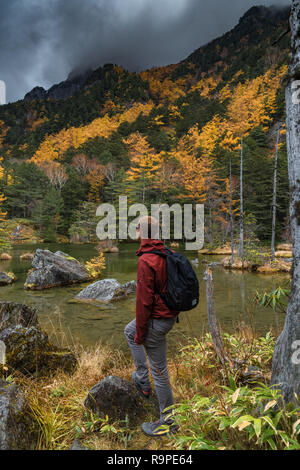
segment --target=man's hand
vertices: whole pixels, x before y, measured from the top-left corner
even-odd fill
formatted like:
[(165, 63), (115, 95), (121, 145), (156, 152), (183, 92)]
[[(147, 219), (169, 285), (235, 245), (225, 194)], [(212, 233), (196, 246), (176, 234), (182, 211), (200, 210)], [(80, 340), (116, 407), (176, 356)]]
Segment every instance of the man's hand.
[(144, 343), (140, 341), (139, 341), (137, 337), (137, 333), (134, 338), (134, 342), (138, 345), (142, 345)]

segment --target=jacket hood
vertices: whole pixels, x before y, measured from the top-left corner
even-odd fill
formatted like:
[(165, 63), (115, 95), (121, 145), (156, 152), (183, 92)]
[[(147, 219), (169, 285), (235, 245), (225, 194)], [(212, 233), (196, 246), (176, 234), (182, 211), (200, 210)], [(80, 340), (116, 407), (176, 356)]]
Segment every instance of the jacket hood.
[(139, 248), (136, 253), (138, 257), (141, 252), (147, 252), (155, 250), (165, 250), (165, 248), (164, 244), (161, 240), (153, 239), (143, 239), (141, 242), (140, 248)]

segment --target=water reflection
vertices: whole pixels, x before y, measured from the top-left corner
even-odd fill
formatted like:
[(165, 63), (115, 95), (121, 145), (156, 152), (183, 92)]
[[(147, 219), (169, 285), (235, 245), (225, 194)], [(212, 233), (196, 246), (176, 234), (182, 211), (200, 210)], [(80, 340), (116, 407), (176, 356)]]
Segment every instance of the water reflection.
[[(100, 340), (108, 342), (117, 347), (122, 349), (127, 347), (123, 332), (125, 326), (135, 315), (135, 299), (133, 295), (127, 299), (113, 304), (98, 306), (87, 304), (75, 304), (70, 302), (74, 297), (85, 285), (57, 288), (40, 292), (24, 291), (23, 286), (27, 272), (31, 267), (31, 261), (20, 261), (20, 255), (28, 251), (34, 251), (38, 246), (27, 246), (16, 246), (13, 251), (13, 259), (8, 262), (1, 262), (1, 270), (12, 271), (17, 275), (18, 280), (13, 286), (1, 287), (1, 299), (23, 303), (36, 307), (39, 313), (39, 318), (42, 325), (56, 341), (60, 341), (63, 336), (69, 342), (79, 342), (86, 346), (95, 344)], [(270, 309), (256, 308), (252, 301), (256, 291), (271, 291), (284, 283), (289, 277), (284, 274), (267, 276), (250, 273), (244, 273), (237, 271), (229, 272), (220, 267), (214, 267), (213, 272), (215, 303), (217, 315), (221, 325), (227, 331), (234, 331), (238, 322), (242, 321), (248, 324), (253, 324), (258, 332), (264, 334), (271, 328), (278, 330), (282, 327), (284, 320), (284, 313), (275, 313)], [(205, 260), (212, 261), (219, 261), (219, 257), (205, 257), (201, 256), (199, 266), (195, 267), (200, 283), (200, 303), (195, 310), (180, 314), (180, 321), (171, 333), (170, 340), (170, 347), (177, 345), (178, 341), (189, 336), (198, 336), (207, 329), (205, 291), (203, 276), (205, 268)], [(115, 278), (122, 283), (136, 279), (137, 259), (135, 252), (137, 248), (137, 244), (122, 244), (120, 248), (120, 254), (107, 254), (105, 277)], [(39, 246), (53, 251), (61, 250), (83, 262), (95, 256), (95, 245), (67, 245), (49, 244)], [(193, 252), (185, 252), (191, 261), (198, 255)]]

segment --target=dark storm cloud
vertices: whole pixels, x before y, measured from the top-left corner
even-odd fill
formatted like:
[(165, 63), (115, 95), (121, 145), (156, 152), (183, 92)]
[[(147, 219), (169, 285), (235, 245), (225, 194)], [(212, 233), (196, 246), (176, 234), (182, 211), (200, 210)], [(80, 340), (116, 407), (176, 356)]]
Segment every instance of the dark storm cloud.
[(138, 71), (147, 68), (179, 62), (197, 48), (232, 28), (247, 9), (256, 4), (273, 5), (290, 4), (288, 0), (253, 1), (247, 0), (170, 0), (0, 0), (0, 78), (6, 82), (8, 99), (10, 101), (22, 98), (27, 91), (38, 85), (47, 88), (56, 83), (65, 79), (71, 70), (80, 70), (101, 65), (108, 62), (116, 63), (129, 69)]

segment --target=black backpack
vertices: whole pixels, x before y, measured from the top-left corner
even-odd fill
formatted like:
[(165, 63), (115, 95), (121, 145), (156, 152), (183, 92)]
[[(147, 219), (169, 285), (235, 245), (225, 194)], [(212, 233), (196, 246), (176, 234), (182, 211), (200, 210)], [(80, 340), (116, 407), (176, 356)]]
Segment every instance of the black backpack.
[(156, 289), (158, 293), (167, 306), (172, 310), (180, 312), (181, 311), (188, 311), (193, 309), (199, 304), (199, 283), (196, 275), (190, 263), (186, 257), (179, 253), (173, 253), (170, 249), (166, 248), (166, 253), (158, 250), (156, 251), (141, 252), (140, 257), (144, 254), (156, 254), (166, 259), (167, 279), (167, 285), (166, 292), (163, 294)]

